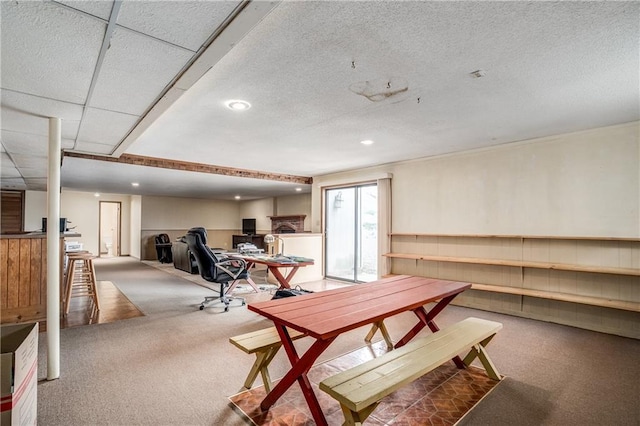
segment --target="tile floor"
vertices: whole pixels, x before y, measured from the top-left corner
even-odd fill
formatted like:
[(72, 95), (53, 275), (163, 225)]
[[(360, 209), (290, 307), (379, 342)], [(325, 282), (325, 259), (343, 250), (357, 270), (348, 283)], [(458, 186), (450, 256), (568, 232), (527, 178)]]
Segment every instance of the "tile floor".
[[(488, 379), (483, 369), (475, 367), (464, 370), (458, 370), (453, 363), (448, 363), (386, 397), (366, 420), (365, 425), (454, 425), (500, 382)], [(268, 412), (262, 412), (259, 405), (265, 395), (264, 386), (259, 386), (232, 396), (229, 398), (235, 410), (252, 424), (259, 425), (315, 425), (313, 419), (298, 385), (294, 384)], [(341, 425), (344, 419), (338, 403), (332, 398), (318, 389), (318, 383), (327, 377), (380, 355), (386, 351), (385, 343), (381, 341), (315, 366), (310, 371), (308, 376), (329, 425)]]

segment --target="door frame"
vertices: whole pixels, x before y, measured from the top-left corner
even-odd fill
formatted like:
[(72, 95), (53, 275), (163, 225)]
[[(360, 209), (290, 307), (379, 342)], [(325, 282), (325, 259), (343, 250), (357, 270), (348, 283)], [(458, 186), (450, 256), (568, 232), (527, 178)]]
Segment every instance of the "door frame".
[(113, 255), (113, 257), (117, 257), (121, 256), (121, 239), (122, 225), (121, 221), (122, 217), (122, 202), (118, 201), (104, 201), (100, 200), (99, 203), (99, 212), (98, 235), (98, 257), (102, 257), (101, 249), (102, 237), (102, 204), (118, 204), (117, 215), (117, 236), (118, 242), (116, 251)]
[[(357, 216), (360, 206), (358, 204), (359, 200), (358, 193), (359, 188), (371, 186), (378, 188), (378, 183), (375, 179), (374, 181), (367, 181), (323, 187), (321, 194), (321, 199), (323, 246), (324, 267), (323, 274), (325, 278), (354, 283), (363, 283), (368, 281), (358, 280), (357, 265), (359, 253), (358, 254), (357, 239), (360, 231), (359, 228), (360, 224)], [(330, 191), (344, 189), (351, 189), (355, 189), (356, 195), (354, 215), (356, 216), (354, 226), (354, 275), (353, 279), (348, 279), (332, 276), (327, 274), (328, 270), (328, 246), (327, 242), (328, 236), (327, 226), (328, 222), (327, 215), (327, 205), (328, 199), (327, 192)], [(376, 268), (380, 267), (376, 261)], [(379, 226), (379, 220), (376, 225)]]

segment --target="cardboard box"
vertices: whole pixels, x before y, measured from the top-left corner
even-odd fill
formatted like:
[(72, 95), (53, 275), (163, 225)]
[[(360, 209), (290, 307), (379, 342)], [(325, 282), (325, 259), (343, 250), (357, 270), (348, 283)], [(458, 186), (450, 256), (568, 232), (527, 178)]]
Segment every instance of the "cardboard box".
[(1, 426), (10, 425), (37, 425), (37, 389), (38, 339), (38, 323), (32, 323), (28, 324), (10, 325), (0, 327), (1, 334), (0, 345), (1, 352), (0, 365), (0, 389), (1, 393), (0, 406), (0, 422)]

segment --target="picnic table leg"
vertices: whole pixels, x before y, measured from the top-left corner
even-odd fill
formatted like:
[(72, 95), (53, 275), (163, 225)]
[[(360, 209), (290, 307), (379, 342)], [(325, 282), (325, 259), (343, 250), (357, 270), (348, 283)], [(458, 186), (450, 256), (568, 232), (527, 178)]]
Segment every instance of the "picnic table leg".
[[(457, 292), (456, 294), (443, 298), (428, 312), (422, 307), (412, 310), (420, 320), (395, 346), (396, 349), (408, 343), (412, 339), (427, 325), (432, 332), (436, 332), (440, 329), (433, 320), (457, 295)], [(455, 356), (452, 360), (459, 369), (464, 369), (465, 365), (459, 356)]]
[(269, 409), (297, 379), (315, 421), (317, 425), (327, 426), (327, 423), (318, 401), (311, 387), (307, 374), (309, 370), (317, 359), (332, 342), (336, 337), (326, 340), (317, 340), (300, 359), (285, 326), (276, 324), (276, 326), (286, 352), (292, 365), (291, 369), (267, 395), (260, 405), (261, 409), (265, 411)]
[(278, 267), (268, 266), (268, 269), (273, 275), (276, 279), (280, 285), (280, 288), (290, 288), (290, 286), (288, 280), (292, 275), (292, 273), (291, 272), (287, 278), (285, 278), (280, 272)]
[(294, 266), (288, 274), (287, 273), (286, 280), (288, 284), (289, 284), (291, 280), (299, 269), (299, 266)]

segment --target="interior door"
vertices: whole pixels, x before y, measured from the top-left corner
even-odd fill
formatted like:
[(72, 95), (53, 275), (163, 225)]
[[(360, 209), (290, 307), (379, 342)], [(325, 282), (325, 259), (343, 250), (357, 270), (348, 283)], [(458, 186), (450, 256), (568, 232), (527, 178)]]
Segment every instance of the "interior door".
[(355, 282), (369, 282), (377, 279), (377, 253), (378, 249), (377, 236), (378, 204), (376, 183), (348, 187), (329, 189), (325, 190), (325, 277)]

